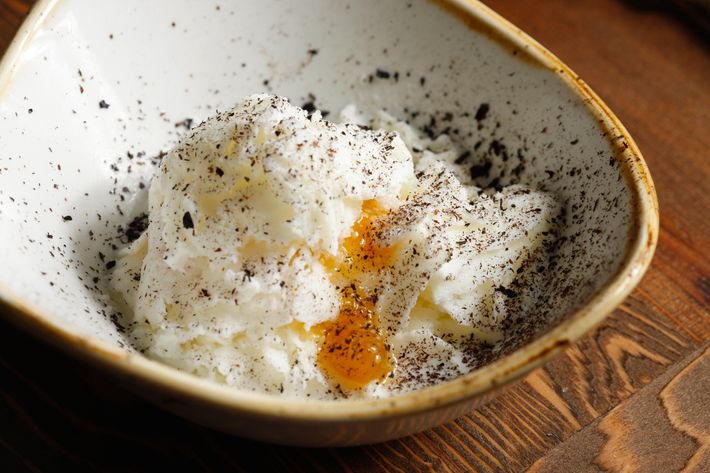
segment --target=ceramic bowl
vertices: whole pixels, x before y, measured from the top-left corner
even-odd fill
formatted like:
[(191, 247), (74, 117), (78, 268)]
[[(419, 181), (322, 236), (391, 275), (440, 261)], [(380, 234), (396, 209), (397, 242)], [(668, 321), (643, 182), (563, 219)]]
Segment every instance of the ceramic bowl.
[[(651, 178), (637, 147), (620, 122), (582, 80), (544, 48), (482, 4), (472, 1), (346, 1), (222, 0), (211, 2), (172, 0), (97, 2), (90, 0), (42, 0), (37, 3), (0, 66), (0, 241), (4, 256), (0, 271), (0, 295), (3, 315), (84, 360), (90, 361), (164, 408), (217, 429), (272, 442), (303, 445), (348, 445), (382, 441), (422, 430), (464, 414), (583, 335), (613, 310), (638, 282), (651, 259), (658, 234), (657, 204)], [(459, 379), (389, 399), (328, 402), (288, 400), (240, 391), (203, 380), (148, 359), (134, 351), (113, 320), (105, 288), (105, 272), (115, 250), (117, 229), (131, 217), (131, 200), (149, 182), (155, 159), (172, 145), (184, 129), (252, 93), (267, 91), (286, 96), (298, 105), (309, 102), (324, 110), (337, 111), (353, 101), (366, 110), (383, 109), (435, 133), (446, 131), (473, 152), (473, 162), (490, 164), (490, 174), (481, 177), (481, 186), (505, 185), (518, 182), (557, 193), (567, 214), (553, 265), (540, 276), (546, 288), (485, 366)]]

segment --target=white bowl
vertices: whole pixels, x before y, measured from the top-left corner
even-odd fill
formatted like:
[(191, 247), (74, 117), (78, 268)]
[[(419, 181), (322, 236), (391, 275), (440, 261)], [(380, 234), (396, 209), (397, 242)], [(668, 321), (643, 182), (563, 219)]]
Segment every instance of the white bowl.
[[(0, 66), (0, 242), (4, 249), (0, 277), (0, 294), (6, 315), (50, 341), (100, 365), (164, 407), (220, 429), (265, 440), (302, 445), (339, 445), (380, 441), (421, 430), (466, 412), (496, 392), (495, 388), (516, 379), (561, 350), (605, 317), (632, 290), (651, 260), (658, 232), (657, 206), (652, 182), (638, 149), (621, 124), (588, 87), (549, 52), (480, 3), (462, 0), (444, 2), (284, 0), (198, 2), (191, 0), (98, 2), (91, 0), (39, 1)], [(541, 276), (547, 286), (545, 296), (527, 308), (526, 317), (506, 340), (497, 360), (462, 378), (388, 400), (309, 403), (247, 393), (212, 383), (149, 360), (134, 351), (112, 320), (104, 273), (119, 226), (130, 220), (131, 197), (151, 178), (151, 159), (174, 144), (187, 118), (199, 121), (252, 93), (267, 91), (290, 97), (297, 104), (312, 102), (321, 109), (337, 111), (352, 101), (366, 110), (383, 108), (412, 122), (448, 131), (474, 152), (476, 162), (491, 161), (493, 173), (480, 184), (520, 182), (557, 193), (568, 211), (556, 267)]]

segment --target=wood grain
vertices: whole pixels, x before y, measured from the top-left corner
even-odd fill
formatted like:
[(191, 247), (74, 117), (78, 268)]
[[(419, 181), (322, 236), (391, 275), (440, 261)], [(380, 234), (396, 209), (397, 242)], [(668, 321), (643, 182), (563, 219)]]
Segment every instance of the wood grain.
[(710, 349), (707, 345), (676, 364), (637, 393), (589, 425), (565, 442), (561, 443), (534, 463), (529, 471), (538, 473), (559, 471), (559, 465), (566, 465), (570, 471), (689, 471), (705, 472), (710, 471), (710, 378)]
[[(415, 436), (369, 447), (313, 450), (271, 446), (216, 433), (163, 413), (112, 383), (93, 368), (85, 367), (0, 321), (0, 471), (266, 471), (416, 471), (567, 472), (604, 471), (633, 472), (710, 471), (710, 227), (710, 131), (710, 57), (707, 38), (693, 23), (660, 2), (649, 3), (614, 0), (516, 0), (487, 0), (491, 5), (558, 55), (595, 89), (628, 127), (648, 161), (658, 189), (662, 229), (655, 261), (639, 287), (607, 321), (553, 362), (536, 371), (485, 406), (454, 422)], [(0, 49), (7, 45), (28, 9), (31, 0), (0, 0)]]

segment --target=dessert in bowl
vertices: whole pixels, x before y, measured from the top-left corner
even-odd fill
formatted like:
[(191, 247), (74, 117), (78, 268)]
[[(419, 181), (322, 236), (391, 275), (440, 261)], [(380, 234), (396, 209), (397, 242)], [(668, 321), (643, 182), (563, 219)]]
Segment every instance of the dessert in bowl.
[[(307, 3), (295, 11), (279, 3), (257, 7), (246, 2), (224, 2), (218, 7), (199, 10), (190, 2), (170, 2), (167, 8), (129, 3), (111, 7), (110, 21), (97, 24), (98, 7), (87, 2), (40, 2), (3, 65), (4, 95), (0, 104), (4, 150), (2, 181), (3, 214), (2, 241), (11, 253), (0, 275), (2, 297), (14, 319), (57, 343), (101, 365), (165, 407), (216, 428), (271, 441), (313, 445), (366, 443), (415, 432), (461, 414), (557, 352), (601, 320), (632, 289), (651, 259), (658, 230), (655, 196), (648, 172), (631, 138), (596, 96), (559, 61), (482, 5), (467, 2)], [(364, 116), (374, 117), (382, 109), (393, 119), (380, 119), (374, 129), (391, 128), (406, 136), (402, 121), (421, 139), (447, 135), (456, 151), (451, 155), (482, 196), (505, 208), (508, 201), (494, 196), (518, 185), (552, 198), (547, 210), (533, 205), (530, 214), (554, 214), (554, 231), (539, 227), (539, 234), (549, 239), (544, 260), (534, 265), (511, 265), (502, 274), (521, 268), (527, 284), (512, 286), (514, 280), (490, 278), (491, 304), (517, 303), (496, 317), (507, 322), (489, 334), (479, 325), (474, 359), (465, 370), (427, 384), (361, 397), (366, 388), (345, 389), (347, 396), (304, 398), (268, 389), (244, 389), (217, 376), (195, 376), (146, 357), (154, 343), (140, 347), (111, 295), (115, 273), (123, 268), (125, 245), (140, 234), (141, 215), (147, 212), (145, 195), (160, 163), (171, 162), (170, 151), (180, 139), (189, 140), (192, 126), (241, 102), (244, 96), (265, 92), (288, 98), (292, 104), (333, 114), (354, 102)], [(387, 167), (383, 195), (359, 195), (359, 201), (334, 213), (345, 228), (321, 246), (334, 255), (362, 216), (379, 206), (388, 211), (402, 207), (385, 198), (407, 186), (394, 167)], [(419, 308), (444, 307), (454, 316), (453, 295), (466, 295), (465, 289), (435, 292), (433, 286)], [(190, 235), (201, 223), (196, 210), (181, 209), (177, 221)], [(420, 193), (434, 204), (453, 197), (450, 186), (443, 194)], [(208, 301), (216, 295), (212, 287), (198, 287), (196, 296)], [(459, 267), (437, 277), (453, 281), (466, 272)], [(337, 268), (341, 263), (312, 255), (322, 268)], [(232, 176), (220, 166), (211, 165), (214, 180)], [(335, 309), (310, 323), (308, 329), (333, 318)], [(141, 312), (146, 318), (161, 314), (150, 309)], [(176, 321), (191, 314), (173, 310)], [(325, 304), (303, 311), (311, 315)], [(143, 8), (140, 19), (131, 12)]]
[(163, 158), (151, 181), (148, 204), (139, 200), (128, 207), (149, 208), (131, 221), (144, 223), (143, 233), (135, 222), (132, 242), (118, 252), (109, 276), (124, 331), (142, 353), (184, 370), (240, 389), (292, 398), (322, 399), (382, 398), (435, 385), (471, 372), (494, 355), (498, 345), (541, 297), (544, 279), (536, 276), (552, 267), (562, 218), (561, 207), (552, 194), (518, 184), (484, 189), (473, 183), (487, 166), (468, 162), (474, 154), (457, 146), (445, 133), (433, 139), (422, 137), (408, 124), (382, 111), (367, 119), (352, 106), (346, 107), (342, 125), (292, 105), (283, 96), (253, 95), (195, 127)]

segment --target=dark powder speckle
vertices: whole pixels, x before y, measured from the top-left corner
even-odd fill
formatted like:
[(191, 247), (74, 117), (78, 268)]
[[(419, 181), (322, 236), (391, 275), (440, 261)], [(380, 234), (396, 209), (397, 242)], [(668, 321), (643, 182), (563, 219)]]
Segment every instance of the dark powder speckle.
[(460, 165), (464, 163), (471, 155), (471, 153), (470, 151), (466, 151), (458, 157), (454, 162), (456, 163), (454, 164)]
[(376, 72), (376, 77), (384, 79), (386, 79), (390, 78), (390, 74), (389, 72), (382, 69), (377, 69)]
[(313, 102), (307, 102), (303, 104), (301, 108), (306, 111), (310, 116), (316, 109), (316, 108)]
[(194, 224), (190, 213), (189, 212), (185, 212), (182, 218), (183, 227), (187, 229), (192, 229), (194, 228)]
[(498, 286), (495, 290), (495, 291), (500, 292), (506, 296), (510, 298), (513, 298), (517, 296), (517, 293), (511, 289), (507, 288), (503, 286)]
[(184, 128), (185, 130), (189, 130), (191, 129), (194, 122), (195, 121), (191, 118), (185, 118), (184, 120), (175, 123), (175, 128)]
[(484, 163), (471, 166), (470, 171), (470, 175), (472, 179), (483, 177), (487, 177), (491, 170), (493, 164), (489, 161), (484, 162)]
[(485, 103), (482, 103), (479, 107), (475, 115), (475, 118), (477, 121), (481, 121), (486, 119), (490, 108), (489, 104)]
[(143, 232), (147, 229), (149, 221), (148, 215), (145, 212), (132, 220), (128, 225), (125, 231), (125, 235), (128, 240), (128, 242), (132, 242), (139, 238)]

